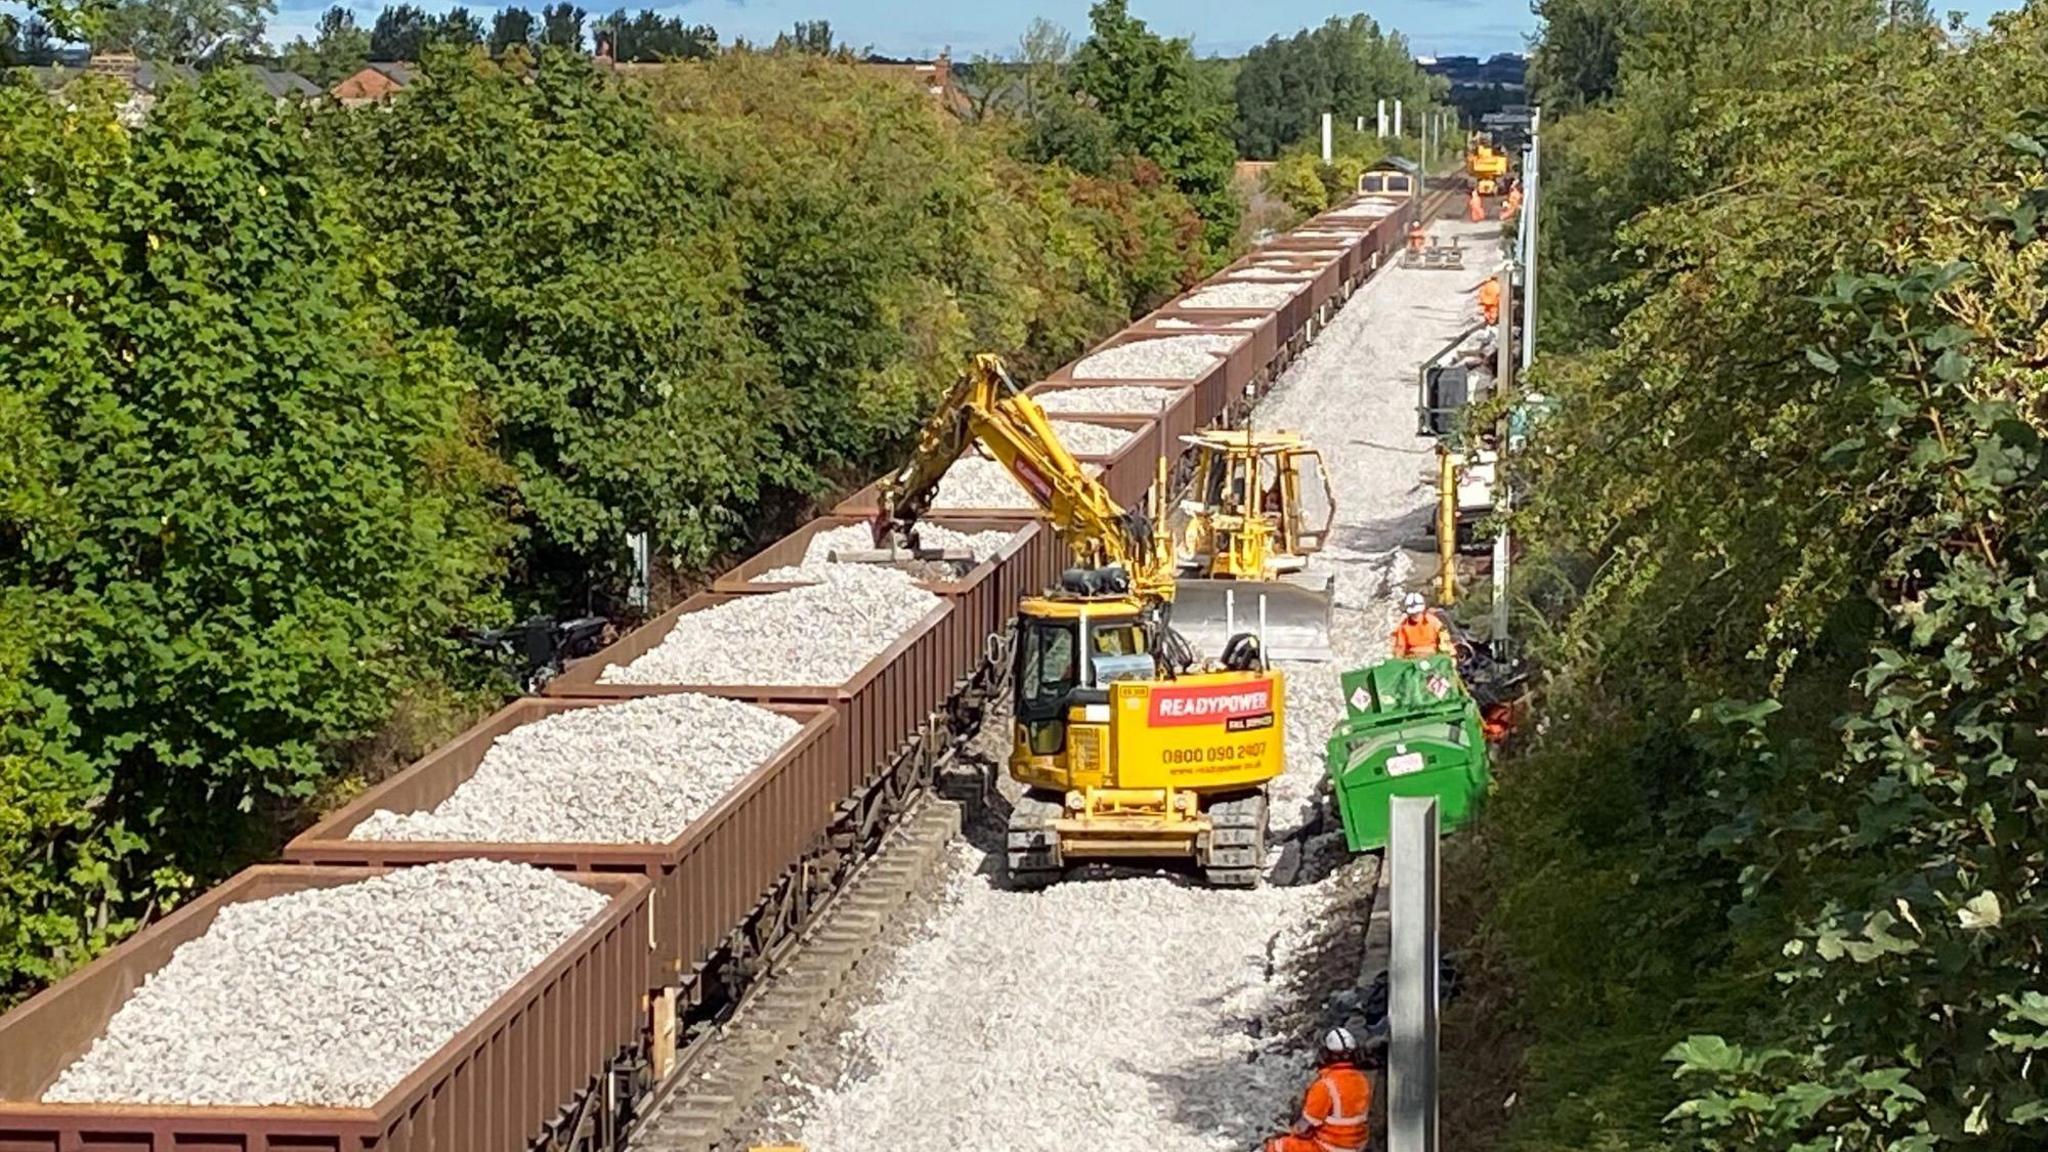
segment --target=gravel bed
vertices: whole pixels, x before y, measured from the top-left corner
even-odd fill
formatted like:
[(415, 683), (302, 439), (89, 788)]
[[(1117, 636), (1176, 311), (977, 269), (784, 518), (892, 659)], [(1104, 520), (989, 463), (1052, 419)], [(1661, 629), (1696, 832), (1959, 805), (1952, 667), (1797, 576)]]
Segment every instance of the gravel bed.
[(1354, 240), (1369, 235), (1369, 230), (1361, 229), (1321, 229), (1298, 232), (1293, 235), (1301, 237), (1344, 239)]
[(1274, 284), (1238, 284), (1224, 283), (1207, 286), (1182, 299), (1179, 307), (1196, 310), (1273, 309), (1282, 306), (1294, 297), (1301, 289), (1296, 285)]
[(606, 907), (607, 897), (557, 874), (517, 864), (464, 860), (407, 869), (336, 888), (312, 889), (224, 907), (204, 934), (186, 943), (120, 1007), (101, 1038), (42, 1095), (45, 1103), (111, 1103), (204, 1106), (370, 1107)]
[(1112, 456), (1139, 434), (1135, 429), (1080, 421), (1055, 419), (1050, 422), (1055, 434), (1069, 453), (1079, 457), (1096, 456)]
[(1170, 406), (1184, 393), (1181, 389), (1115, 385), (1111, 386), (1050, 389), (1033, 397), (1045, 412), (1057, 414), (1130, 414), (1153, 415)]
[[(838, 1070), (793, 1088), (799, 1097), (770, 1129), (818, 1152), (1035, 1152), (1100, 1147), (1242, 1152), (1291, 1121), (1312, 1065), (1292, 988), (1317, 960), (1316, 928), (1334, 915), (1355, 916), (1359, 870), (1348, 868), (1310, 884), (1245, 891), (1207, 890), (1157, 876), (1065, 883), (1042, 893), (1009, 892), (994, 879), (1002, 864), (973, 844), (961, 845), (945, 900), (917, 937), (897, 955), (877, 997), (837, 1036)], [(1286, 773), (1271, 786), (1275, 840), (1298, 834), (1319, 808), (1322, 742), (1343, 709), (1337, 674), (1385, 656), (1400, 594), (1419, 576), (1403, 548), (1430, 512), (1429, 452), (1411, 446), (1413, 373), (1461, 325), (1466, 297), (1455, 277), (1388, 268), (1357, 293), (1260, 406), (1261, 424), (1297, 428), (1318, 443), (1348, 446), (1328, 462), (1337, 488), (1339, 528), (1331, 547), (1311, 561), (1310, 574), (1336, 577), (1335, 663), (1289, 668)]]
[[(872, 529), (865, 525), (855, 524), (823, 530), (813, 535), (807, 545), (805, 557), (801, 563), (768, 570), (752, 579), (753, 584), (809, 583), (837, 580), (847, 569), (856, 567), (899, 572), (900, 568), (859, 562), (841, 563), (829, 559), (834, 552), (872, 552), (875, 547)], [(917, 526), (918, 542), (925, 549), (966, 550), (979, 562), (986, 560), (1002, 549), (1017, 533), (1011, 530), (993, 530), (969, 533), (926, 522)]]
[[(948, 469), (935, 491), (930, 507), (932, 511), (1035, 510), (1040, 507), (1038, 501), (1016, 481), (1000, 463), (981, 455), (967, 455)], [(1083, 462), (1083, 471), (1090, 476), (1100, 476), (1101, 467)]]
[(841, 686), (942, 602), (901, 573), (860, 565), (848, 565), (828, 583), (737, 599), (681, 616), (661, 643), (629, 664), (608, 666), (599, 681), (608, 684), (818, 686)]
[(664, 695), (556, 713), (507, 732), (494, 740), (475, 773), (433, 810), (407, 813), (379, 810), (350, 831), (350, 840), (494, 843), (572, 843), (657, 844), (674, 839), (756, 768), (770, 760), (802, 727), (797, 721), (751, 704), (691, 694)]
[(1078, 380), (1121, 379), (1196, 379), (1215, 367), (1218, 353), (1225, 353), (1235, 347), (1243, 338), (1227, 335), (1194, 335), (1142, 340), (1116, 346), (1088, 356), (1075, 365), (1071, 378)]

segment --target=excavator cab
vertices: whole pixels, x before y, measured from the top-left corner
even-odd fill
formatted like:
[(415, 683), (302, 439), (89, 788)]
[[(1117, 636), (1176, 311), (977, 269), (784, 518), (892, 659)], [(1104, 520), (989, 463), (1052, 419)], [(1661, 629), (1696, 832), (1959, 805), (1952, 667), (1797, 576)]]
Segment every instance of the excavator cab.
[(1327, 577), (1319, 586), (1301, 581), (1309, 556), (1323, 548), (1335, 516), (1334, 495), (1320, 453), (1292, 432), (1243, 430), (1205, 432), (1183, 438), (1193, 451), (1195, 479), (1191, 495), (1179, 508), (1184, 520), (1175, 557), (1180, 571), (1173, 616), (1175, 625), (1201, 655), (1214, 655), (1229, 638), (1244, 631), (1258, 633), (1268, 654), (1279, 659), (1330, 660), (1331, 591)]

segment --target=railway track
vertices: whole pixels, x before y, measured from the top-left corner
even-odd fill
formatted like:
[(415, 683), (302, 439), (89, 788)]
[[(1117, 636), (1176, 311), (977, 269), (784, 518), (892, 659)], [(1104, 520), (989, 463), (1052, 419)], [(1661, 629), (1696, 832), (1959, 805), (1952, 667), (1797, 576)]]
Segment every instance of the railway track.
[[(822, 688), (633, 686), (610, 683), (601, 672), (646, 654), (684, 617), (751, 596), (776, 594), (743, 580), (687, 601), (549, 684), (550, 705), (586, 708), (651, 692), (685, 690), (742, 700), (803, 718), (812, 751), (764, 765), (671, 843), (643, 846), (444, 844), (371, 856), (338, 825), (294, 842), (286, 857), (312, 871), (338, 867), (337, 842), (373, 870), (466, 857), (512, 860), (582, 876), (641, 878), (601, 881), (627, 901), (602, 950), (560, 952), (499, 1000), (374, 1107), (361, 1109), (59, 1108), (31, 1103), (170, 950), (206, 931), (207, 915), (171, 917), (0, 1021), (0, 1047), (12, 1052), (0, 1090), (0, 1144), (55, 1150), (100, 1140), (171, 1144), (232, 1139), (249, 1148), (377, 1147), (388, 1152), (604, 1152), (658, 1132), (682, 1148), (731, 1120), (818, 1007), (828, 1001), (959, 828), (959, 810), (935, 791), (1002, 692), (1009, 657), (1002, 638), (1018, 599), (1055, 579), (1063, 549), (1034, 514), (981, 516), (979, 523), (1016, 526), (1012, 544), (959, 579), (926, 584), (942, 603), (847, 682)], [(1139, 431), (1123, 451), (1093, 460), (1116, 493), (1141, 491), (1184, 430), (1239, 422), (1323, 331), (1343, 304), (1399, 251), (1410, 205), (1387, 204), (1382, 211), (1349, 206), (1303, 225), (1320, 236), (1258, 252), (1285, 257), (1305, 271), (1302, 290), (1278, 307), (1218, 313), (1170, 302), (1111, 341), (1198, 330), (1243, 333), (1243, 343), (1198, 379), (1160, 382), (1178, 394), (1161, 412), (1102, 415)], [(526, 700), (380, 786), (365, 802), (430, 807), (467, 779), (497, 736), (545, 712)], [(1430, 216), (1441, 212), (1449, 193), (1431, 189), (1420, 203)], [(217, 903), (256, 897), (258, 887), (228, 885)], [(627, 927), (644, 933), (645, 949), (623, 949)], [(1075, 385), (1066, 369), (1036, 389)], [(987, 776), (968, 773), (971, 790), (988, 788)], [(600, 1018), (629, 1026), (605, 1031), (589, 1025)]]

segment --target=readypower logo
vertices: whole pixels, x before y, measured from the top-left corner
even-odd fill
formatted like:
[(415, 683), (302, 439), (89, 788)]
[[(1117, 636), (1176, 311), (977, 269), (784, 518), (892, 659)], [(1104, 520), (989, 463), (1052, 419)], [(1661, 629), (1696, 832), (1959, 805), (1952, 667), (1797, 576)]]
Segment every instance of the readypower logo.
[[(1253, 685), (1223, 685), (1211, 687), (1155, 689), (1151, 695), (1150, 721), (1153, 726), (1175, 726), (1224, 724), (1235, 730), (1270, 725), (1273, 712), (1273, 689), (1270, 683)], [(1266, 725), (1251, 722), (1260, 719), (1266, 720)]]

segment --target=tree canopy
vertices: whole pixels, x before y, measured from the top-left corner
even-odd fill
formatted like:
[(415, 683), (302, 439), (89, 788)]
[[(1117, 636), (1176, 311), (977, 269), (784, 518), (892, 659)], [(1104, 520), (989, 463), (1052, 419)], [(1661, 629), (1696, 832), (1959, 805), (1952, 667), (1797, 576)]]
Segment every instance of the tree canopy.
[(1347, 124), (1359, 115), (1375, 119), (1379, 100), (1386, 100), (1390, 109), (1397, 98), (1418, 115), (1431, 101), (1440, 99), (1449, 87), (1419, 69), (1403, 36), (1383, 31), (1373, 19), (1361, 14), (1345, 18), (1333, 17), (1317, 28), (1301, 30), (1287, 40), (1276, 36), (1249, 51), (1235, 77), (1236, 141), (1240, 154), (1253, 159), (1276, 159), (1284, 149), (1318, 134), (1321, 114), (1328, 112)]
[(1547, 670), (1542, 728), (1502, 771), (1470, 883), (1498, 893), (1489, 924), (1517, 1004), (1485, 1027), (1489, 1044), (1513, 1030), (1525, 1055), (1505, 1147), (1533, 1148), (2019, 1152), (2048, 1138), (2048, 1088), (2034, 1055), (2044, 1042), (2044, 740), (2048, 607), (2038, 582), (2048, 537), (2038, 493), (2048, 470), (2048, 10), (2036, 3), (1980, 36), (1948, 40), (1920, 6), (1677, 0), (1635, 5), (1547, 2), (1539, 84), (1568, 111), (1545, 131), (1545, 309), (1534, 385), (1552, 402), (1516, 466), (1526, 596), (1519, 617)]

